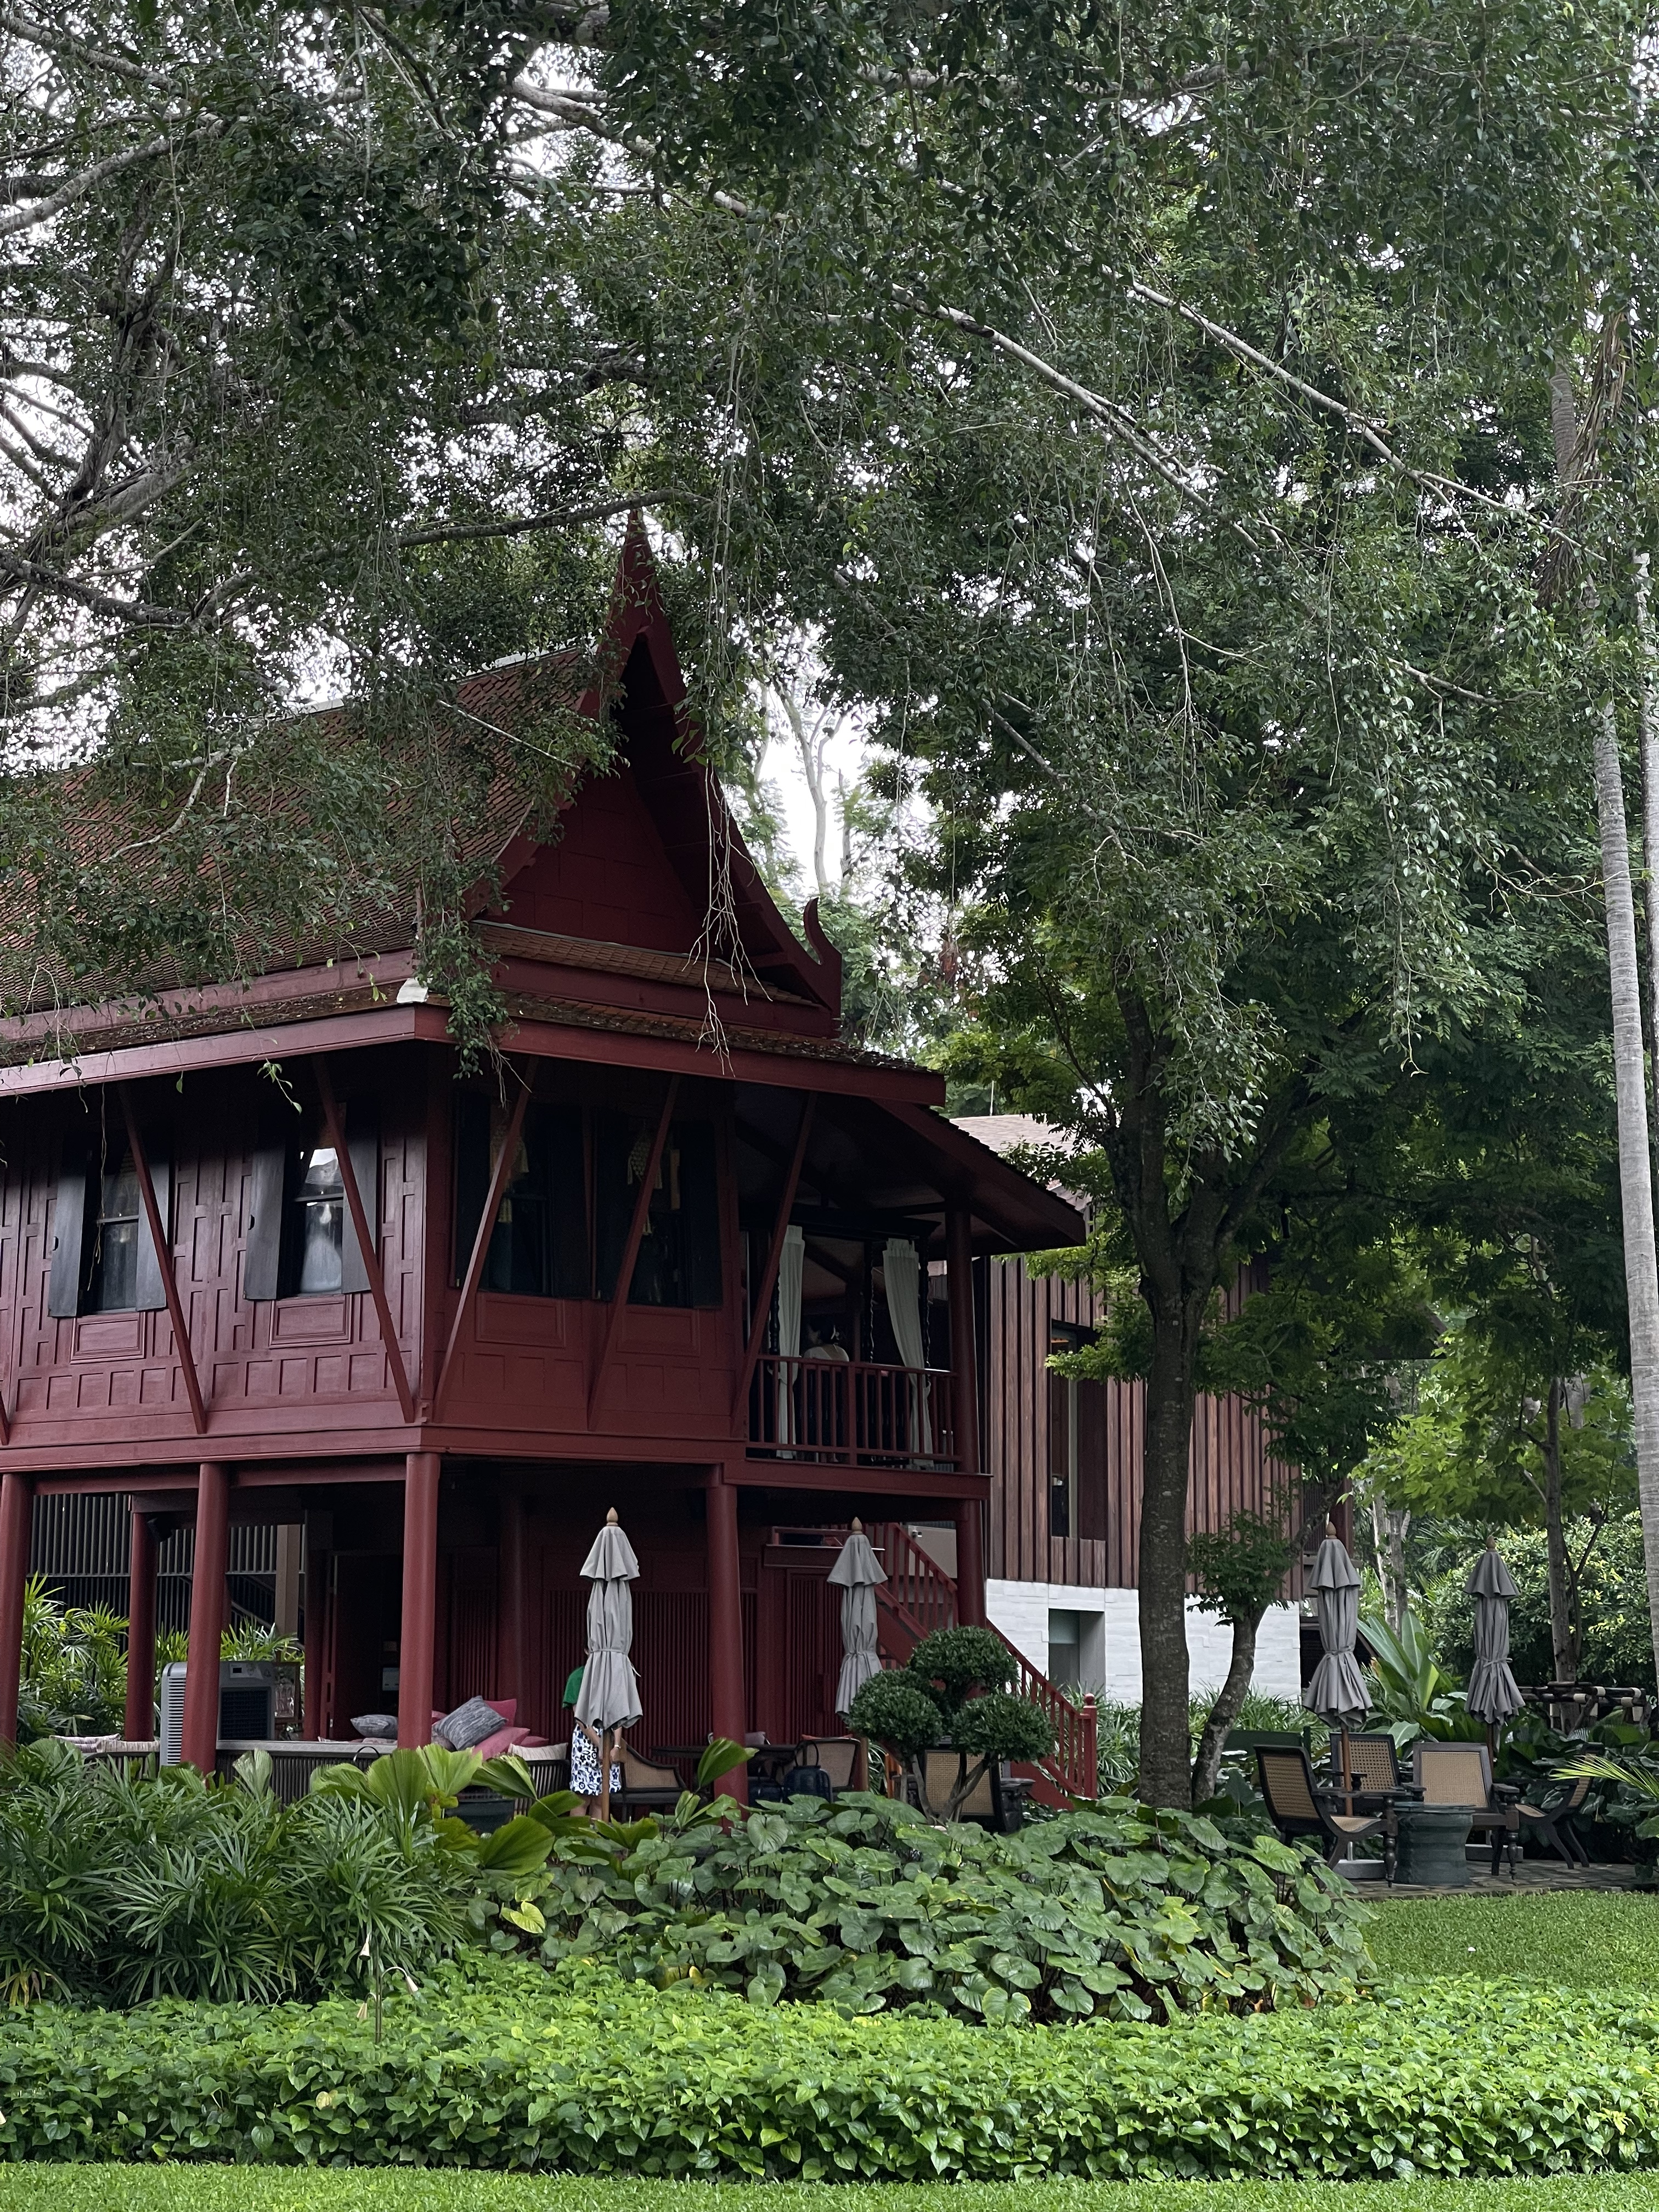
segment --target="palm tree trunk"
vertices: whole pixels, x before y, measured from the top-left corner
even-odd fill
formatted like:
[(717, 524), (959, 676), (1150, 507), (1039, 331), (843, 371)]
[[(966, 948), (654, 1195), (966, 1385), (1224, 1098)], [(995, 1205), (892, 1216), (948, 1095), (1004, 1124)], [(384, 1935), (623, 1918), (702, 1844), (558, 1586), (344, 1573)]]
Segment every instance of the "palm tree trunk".
[(1574, 1681), (1577, 1674), (1572, 1631), (1571, 1589), (1562, 1498), (1562, 1456), (1560, 1415), (1564, 1393), (1560, 1377), (1552, 1377), (1549, 1388), (1544, 1450), (1547, 1576), (1553, 1679), (1559, 1681)]
[(1619, 1149), (1638, 1479), (1650, 1617), (1656, 1658), (1659, 1662), (1659, 1261), (1656, 1257), (1637, 945), (1623, 790), (1614, 710), (1606, 702), (1594, 745), (1607, 931), (1619, 1139)]
[(1644, 550), (1635, 555), (1635, 602), (1641, 676), (1640, 701), (1640, 749), (1644, 801), (1644, 896), (1649, 945), (1650, 1046), (1653, 1054), (1650, 1073), (1655, 1089), (1656, 1107), (1659, 1109), (1659, 883), (1655, 875), (1659, 867), (1659, 700), (1656, 696), (1656, 656), (1650, 604), (1650, 556)]

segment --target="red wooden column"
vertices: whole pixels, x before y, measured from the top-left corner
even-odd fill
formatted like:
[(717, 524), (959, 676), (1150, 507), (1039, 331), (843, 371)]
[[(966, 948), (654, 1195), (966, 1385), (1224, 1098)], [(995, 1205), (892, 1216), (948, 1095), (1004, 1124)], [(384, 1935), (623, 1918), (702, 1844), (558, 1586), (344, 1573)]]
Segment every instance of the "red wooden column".
[[(980, 1470), (976, 1347), (974, 1322), (970, 1220), (964, 1208), (948, 1208), (945, 1225), (953, 1406), (953, 1431), (958, 1470), (976, 1475)], [(956, 1501), (957, 1618), (959, 1625), (985, 1625), (982, 1505), (975, 1497)]]
[(503, 1491), (500, 1508), (498, 1643), (495, 1686), (501, 1696), (516, 1699), (518, 1724), (527, 1725), (526, 1705), (529, 1686), (526, 1678), (525, 1597), (525, 1510), (522, 1493), (514, 1483)]
[(323, 1739), (327, 1724), (325, 1694), (331, 1600), (329, 1587), (332, 1515), (313, 1511), (305, 1516), (303, 1551), (304, 1623), (303, 1650), (303, 1734), (312, 1741)]
[(181, 1750), (182, 1760), (206, 1776), (215, 1771), (218, 1724), (220, 1654), (228, 1608), (226, 1580), (228, 1559), (228, 1478), (222, 1464), (209, 1462), (199, 1465)]
[[(712, 1468), (707, 1497), (707, 1530), (709, 1645), (708, 1665), (713, 1734), (741, 1743), (747, 1729), (741, 1607), (741, 1574), (738, 1531), (737, 1489), (726, 1480), (723, 1466)], [(747, 1802), (746, 1770), (739, 1766), (720, 1780), (718, 1789)]]
[(9, 1470), (0, 1480), (0, 1741), (15, 1744), (21, 1672), (24, 1590), (29, 1565), (33, 1485), (27, 1477)]
[(131, 1510), (127, 1647), (127, 1686), (124, 1726), (129, 1741), (148, 1741), (155, 1730), (155, 1699), (157, 1547), (149, 1516), (135, 1505)]
[(398, 1746), (420, 1747), (431, 1741), (431, 1716), (434, 1693), (438, 1510), (441, 1460), (437, 1453), (422, 1452), (406, 1455), (401, 1622), (399, 1640)]

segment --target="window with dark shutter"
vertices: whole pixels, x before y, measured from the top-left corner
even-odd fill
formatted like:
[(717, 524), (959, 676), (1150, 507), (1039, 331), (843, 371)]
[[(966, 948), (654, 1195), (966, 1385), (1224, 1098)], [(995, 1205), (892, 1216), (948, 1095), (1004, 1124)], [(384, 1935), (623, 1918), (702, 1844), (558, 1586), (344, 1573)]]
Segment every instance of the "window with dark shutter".
[(47, 1300), (47, 1313), (53, 1317), (73, 1317), (78, 1311), (87, 1223), (88, 1170), (84, 1143), (69, 1139), (64, 1146), (52, 1218), (52, 1240)]
[[(702, 1122), (672, 1122), (661, 1154), (628, 1297), (632, 1304), (676, 1307), (719, 1306), (722, 1297), (717, 1181), (714, 1127)], [(649, 1159), (655, 1125), (619, 1115), (601, 1124), (597, 1139), (598, 1285), (601, 1297), (611, 1297), (641, 1179)]]
[(1076, 1488), (1079, 1536), (1086, 1540), (1104, 1540), (1108, 1534), (1108, 1468), (1106, 1385), (1099, 1381), (1082, 1380), (1076, 1384)]
[(1050, 1372), (1048, 1380), (1048, 1533), (1051, 1537), (1067, 1538), (1075, 1531), (1075, 1470), (1073, 1403), (1076, 1387), (1070, 1378)]
[[(243, 1296), (252, 1300), (367, 1291), (369, 1275), (346, 1201), (342, 1164), (319, 1115), (313, 1115), (299, 1142), (280, 1121), (264, 1127), (253, 1158), (243, 1271)], [(378, 1117), (374, 1104), (357, 1101), (345, 1108), (346, 1146), (372, 1238), (378, 1237), (380, 1202)]]
[[(534, 1297), (585, 1297), (591, 1292), (583, 1124), (580, 1109), (572, 1104), (528, 1106), (484, 1259), (480, 1281), (483, 1290)], [(485, 1092), (466, 1092), (458, 1101), (455, 1279), (459, 1284), (467, 1267), (496, 1161), (508, 1127), (509, 1111)]]

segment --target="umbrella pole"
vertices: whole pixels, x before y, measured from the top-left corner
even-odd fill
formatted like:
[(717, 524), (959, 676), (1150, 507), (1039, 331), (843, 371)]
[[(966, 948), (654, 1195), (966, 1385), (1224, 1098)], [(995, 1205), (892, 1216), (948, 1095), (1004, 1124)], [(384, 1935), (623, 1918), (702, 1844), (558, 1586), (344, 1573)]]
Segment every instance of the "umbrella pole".
[(1341, 1779), (1345, 1802), (1348, 1814), (1352, 1816), (1353, 1811), (1351, 1752), (1348, 1729), (1345, 1719), (1340, 1729)]
[(611, 1731), (601, 1731), (597, 1746), (600, 1757), (600, 1801), (599, 1819), (602, 1823), (608, 1822), (610, 1815), (611, 1773)]

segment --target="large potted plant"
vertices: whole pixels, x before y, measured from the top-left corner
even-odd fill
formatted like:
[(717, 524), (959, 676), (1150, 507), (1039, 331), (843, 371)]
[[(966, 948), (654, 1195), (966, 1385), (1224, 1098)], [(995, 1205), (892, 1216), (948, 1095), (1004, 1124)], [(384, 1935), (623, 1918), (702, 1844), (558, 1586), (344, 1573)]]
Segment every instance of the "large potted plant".
[[(849, 1728), (884, 1745), (902, 1764), (920, 1808), (939, 1820), (954, 1820), (991, 1771), (1009, 1760), (1032, 1760), (1053, 1752), (1054, 1738), (1048, 1717), (1034, 1701), (1008, 1690), (1016, 1671), (1015, 1657), (1000, 1638), (986, 1628), (960, 1627), (936, 1631), (918, 1643), (905, 1666), (873, 1677), (860, 1688), (848, 1717)], [(956, 1761), (930, 1761), (927, 1753), (941, 1749), (957, 1752)]]

